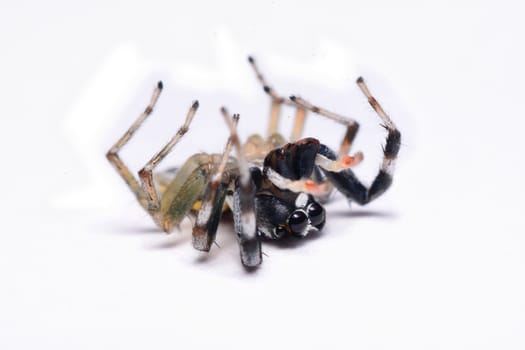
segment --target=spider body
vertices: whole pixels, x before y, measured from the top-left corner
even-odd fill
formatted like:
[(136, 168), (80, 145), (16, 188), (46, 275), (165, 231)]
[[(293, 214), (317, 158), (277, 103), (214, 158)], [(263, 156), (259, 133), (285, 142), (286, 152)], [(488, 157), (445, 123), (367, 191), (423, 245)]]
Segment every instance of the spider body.
[[(248, 58), (264, 90), (271, 98), (271, 114), (267, 138), (253, 134), (242, 145), (236, 131), (239, 115), (230, 116), (225, 108), (220, 109), (231, 132), (222, 154), (197, 153), (187, 159), (182, 167), (153, 175), (154, 169), (186, 133), (198, 108), (197, 100), (192, 104), (184, 122), (175, 135), (139, 172), (139, 181), (135, 178), (119, 157), (118, 152), (128, 141), (152, 111), (163, 87), (159, 82), (147, 107), (137, 120), (108, 152), (106, 156), (159, 227), (169, 234), (189, 213), (196, 216), (192, 232), (194, 249), (209, 251), (215, 239), (218, 225), (225, 208), (232, 210), (242, 264), (249, 268), (257, 266), (262, 262), (261, 239), (281, 239), (287, 236), (302, 238), (313, 232), (321, 230), (325, 224), (326, 214), (322, 204), (335, 188), (349, 200), (364, 205), (381, 195), (391, 185), (395, 160), (399, 151), (401, 135), (393, 123), (370, 93), (362, 78), (356, 81), (388, 131), (381, 168), (371, 186), (367, 187), (360, 182), (351, 169), (363, 159), (362, 153), (358, 152), (352, 156), (347, 155), (358, 129), (358, 122), (313, 105), (298, 97), (282, 98), (269, 87), (252, 58)], [(347, 128), (338, 153), (314, 138), (300, 138), (307, 111), (329, 118)], [(276, 130), (281, 104), (296, 106), (295, 124), (289, 142)], [(229, 156), (233, 147), (237, 156)]]
[[(293, 235), (297, 237), (305, 237), (309, 232), (319, 230), (324, 226), (325, 218), (324, 209), (313, 196), (304, 192), (295, 192), (285, 188), (279, 188), (268, 176), (270, 172), (278, 173), (286, 179), (293, 181), (312, 178), (315, 170), (320, 171), (315, 164), (315, 159), (321, 144), (317, 139), (309, 138), (284, 145), (269, 152), (265, 158), (262, 169), (252, 169), (252, 177), (257, 189), (255, 199), (257, 211), (259, 235), (272, 239), (280, 239), (288, 235)], [(312, 187), (317, 187), (317, 183), (311, 182)]]

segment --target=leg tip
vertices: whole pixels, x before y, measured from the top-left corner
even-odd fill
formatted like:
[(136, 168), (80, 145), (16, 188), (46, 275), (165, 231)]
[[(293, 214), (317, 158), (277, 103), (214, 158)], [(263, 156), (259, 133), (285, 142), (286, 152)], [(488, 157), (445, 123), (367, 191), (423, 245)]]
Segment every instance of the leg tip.
[(256, 240), (251, 240), (241, 243), (240, 249), (241, 261), (244, 267), (250, 269), (254, 269), (258, 267), (262, 262), (261, 244), (259, 240), (255, 239)]

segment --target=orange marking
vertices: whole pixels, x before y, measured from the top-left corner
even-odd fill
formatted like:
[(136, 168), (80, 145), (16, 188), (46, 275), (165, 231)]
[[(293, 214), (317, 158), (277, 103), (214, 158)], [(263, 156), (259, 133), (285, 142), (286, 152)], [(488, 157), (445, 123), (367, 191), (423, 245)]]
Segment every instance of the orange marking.
[(329, 188), (329, 184), (325, 182), (320, 184), (315, 182), (309, 179), (304, 181), (304, 186), (305, 192), (313, 194), (321, 194), (326, 192)]
[(305, 188), (309, 191), (313, 191), (318, 189), (318, 185), (312, 180), (305, 180)]
[(346, 167), (347, 167), (351, 166), (354, 161), (354, 157), (353, 157), (346, 155), (341, 159), (341, 163)]

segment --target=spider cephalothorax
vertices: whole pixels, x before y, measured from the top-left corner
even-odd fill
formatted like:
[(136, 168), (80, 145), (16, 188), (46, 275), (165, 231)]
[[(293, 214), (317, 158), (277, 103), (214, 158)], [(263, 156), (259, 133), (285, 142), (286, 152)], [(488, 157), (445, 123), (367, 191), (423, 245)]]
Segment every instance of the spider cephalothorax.
[(307, 236), (310, 232), (321, 230), (325, 222), (325, 210), (312, 196), (305, 193), (301, 193), (288, 196), (278, 197), (272, 195), (262, 194), (257, 195), (255, 199), (258, 222), (258, 232), (266, 238), (273, 239), (280, 239), (290, 235), (301, 238)]
[[(357, 84), (379, 116), (388, 133), (384, 149), (381, 167), (371, 186), (364, 186), (351, 169), (363, 160), (363, 153), (348, 154), (358, 130), (358, 122), (311, 104), (300, 97), (292, 96), (286, 98), (279, 95), (266, 83), (253, 58), (248, 58), (265, 92), (271, 97), (271, 112), (267, 137), (252, 134), (242, 145), (236, 130), (239, 115), (230, 116), (224, 107), (221, 110), (230, 130), (230, 135), (222, 154), (199, 153), (192, 156), (177, 170), (153, 175), (153, 170), (187, 132), (199, 105), (197, 101), (192, 104), (185, 121), (176, 134), (139, 172), (139, 181), (121, 160), (118, 153), (144, 121), (152, 112), (163, 87), (161, 81), (157, 84), (149, 104), (136, 121), (107, 153), (107, 157), (135, 195), (143, 208), (148, 212), (159, 227), (166, 232), (171, 232), (187, 214), (195, 216), (193, 231), (193, 246), (198, 250), (209, 251), (215, 239), (218, 224), (226, 205), (233, 213), (234, 225), (240, 249), (241, 262), (247, 267), (258, 266), (262, 261), (261, 238), (278, 239), (289, 236), (302, 238), (312, 232), (321, 230), (325, 224), (326, 214), (320, 202), (326, 201), (332, 190), (336, 189), (350, 201), (365, 205), (385, 192), (391, 186), (395, 162), (401, 143), (401, 137), (397, 128), (372, 95), (362, 78), (358, 78)], [(339, 150), (335, 152), (315, 138), (301, 138), (307, 110), (333, 120), (346, 128)], [(296, 108), (294, 127), (288, 144), (278, 130), (279, 110), (284, 103)], [(236, 158), (229, 156), (234, 146)]]
[[(312, 195), (304, 192), (295, 192), (285, 188), (278, 188), (279, 182), (273, 182), (269, 176), (270, 172), (278, 173), (284, 178), (294, 181), (311, 178), (314, 171), (319, 169), (315, 163), (316, 156), (320, 148), (320, 142), (313, 138), (305, 138), (270, 151), (264, 160), (262, 172), (258, 168), (252, 169), (252, 177), (257, 188), (255, 200), (259, 233), (266, 238), (279, 239), (289, 235), (304, 237), (311, 231), (318, 231), (324, 226), (325, 218), (324, 208), (316, 201)], [(313, 183), (314, 188), (319, 185)]]

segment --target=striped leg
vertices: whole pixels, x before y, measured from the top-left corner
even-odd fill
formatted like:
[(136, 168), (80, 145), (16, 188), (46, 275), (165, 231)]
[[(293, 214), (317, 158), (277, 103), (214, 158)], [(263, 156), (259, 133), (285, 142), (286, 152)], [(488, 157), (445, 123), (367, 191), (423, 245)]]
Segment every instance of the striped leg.
[(186, 116), (185, 122), (167, 144), (156, 154), (150, 160), (139, 172), (139, 176), (142, 182), (142, 186), (146, 199), (148, 212), (153, 213), (157, 212), (160, 208), (160, 199), (154, 183), (152, 173), (155, 168), (173, 148), (187, 132), (191, 122), (199, 106), (198, 101), (194, 101)]
[(238, 181), (236, 181), (233, 196), (231, 199), (230, 208), (232, 208), (234, 216), (234, 224), (240, 251), (241, 260), (244, 266), (248, 268), (253, 268), (261, 264), (262, 258), (261, 243), (257, 234), (255, 204), (255, 194), (256, 188), (251, 178), (250, 171), (247, 163), (242, 154), (240, 142), (236, 130), (234, 120), (230, 116), (226, 109), (222, 108), (223, 115), (230, 129), (231, 135), (230, 137), (235, 148), (240, 172)]
[(258, 67), (253, 57), (249, 56), (248, 60), (264, 90), (271, 98), (271, 102), (270, 119), (268, 129), (268, 137), (278, 132), (278, 125), (281, 105), (285, 104), (296, 107), (296, 112), (293, 130), (290, 139), (291, 141), (295, 141), (301, 137), (306, 117), (306, 110), (300, 106), (296, 105), (288, 98), (280, 96), (267, 82)]
[(220, 182), (215, 185), (211, 184), (207, 187), (202, 200), (202, 203), (196, 218), (195, 224), (192, 231), (192, 243), (194, 248), (198, 250), (207, 252), (211, 249), (211, 245), (215, 242), (216, 234), (219, 222), (223, 212), (224, 201), (228, 192), (228, 185)]
[(306, 109), (346, 126), (347, 130), (343, 138), (339, 151), (339, 156), (342, 157), (346, 156), (350, 150), (353, 141), (357, 133), (359, 128), (359, 124), (354, 119), (348, 118), (332, 112), (320, 107), (314, 105), (308, 102), (302, 98), (295, 96), (291, 96), (290, 99), (292, 101), (302, 108)]
[(153, 92), (149, 103), (142, 114), (138, 118), (107, 153), (106, 156), (110, 163), (112, 164), (119, 174), (124, 180), (130, 189), (135, 195), (141, 205), (147, 210), (147, 202), (145, 194), (138, 181), (133, 175), (129, 169), (120, 158), (119, 153), (120, 149), (128, 142), (137, 130), (151, 114), (163, 88), (163, 83), (159, 81)]
[[(388, 132), (385, 145), (383, 148), (383, 159), (381, 167), (371, 186), (368, 188), (361, 183), (350, 169), (346, 169), (339, 172), (324, 171), (325, 173), (334, 186), (349, 199), (357, 202), (362, 205), (366, 204), (383, 194), (390, 186), (393, 180), (394, 167), (401, 144), (401, 134), (395, 125), (376, 100), (371, 94), (362, 77), (357, 80), (358, 85), (382, 121), (385, 128)], [(337, 156), (326, 148), (324, 156), (334, 160)]]
[(384, 150), (384, 159), (381, 167), (381, 171), (389, 175), (390, 179), (392, 176), (394, 171), (395, 163), (401, 144), (401, 134), (393, 122), (370, 92), (362, 77), (358, 77), (357, 83), (363, 93), (367, 98), (370, 104), (376, 112), (382, 121), (384, 127), (388, 133)]
[[(363, 159), (363, 155), (361, 152), (357, 152), (352, 158), (348, 156), (351, 146), (359, 128), (359, 124), (353, 119), (345, 117), (312, 104), (300, 97), (294, 96), (290, 96), (290, 100), (292, 101), (302, 108), (314, 112), (314, 113), (325, 117), (345, 126), (347, 130), (340, 145), (338, 157), (341, 162), (348, 162), (350, 158), (355, 159), (352, 165), (355, 165)], [(330, 196), (332, 191), (332, 186), (331, 183), (322, 195), (317, 195), (316, 198), (322, 202), (328, 202)], [(314, 175), (313, 177), (315, 181), (321, 183), (325, 182), (326, 178), (321, 170), (317, 166), (314, 170)]]
[(247, 185), (237, 182), (233, 197), (233, 205), (232, 209), (234, 214), (234, 224), (240, 251), (241, 260), (244, 266), (248, 268), (256, 267), (262, 263), (262, 256), (261, 243), (257, 233), (255, 209), (255, 193), (256, 189), (254, 184), (251, 182)]
[[(230, 158), (229, 157), (233, 142), (232, 137), (229, 137), (227, 142), (218, 167), (210, 182), (202, 199), (201, 207), (197, 215), (195, 224), (193, 228), (193, 246), (198, 250), (205, 251), (209, 251), (213, 242), (215, 241), (216, 233), (220, 219), (222, 215), (224, 202), (228, 192), (228, 188), (234, 175), (228, 167)], [(238, 121), (238, 115), (235, 115), (233, 121), (235, 128)]]

